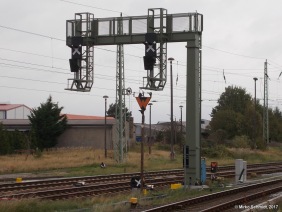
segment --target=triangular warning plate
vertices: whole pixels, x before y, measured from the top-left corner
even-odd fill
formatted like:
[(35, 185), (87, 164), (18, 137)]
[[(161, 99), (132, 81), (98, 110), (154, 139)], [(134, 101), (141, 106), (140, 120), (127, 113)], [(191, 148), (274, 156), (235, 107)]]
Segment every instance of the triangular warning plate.
[(136, 99), (139, 105), (142, 110), (146, 110), (146, 107), (150, 101), (151, 97), (136, 97)]

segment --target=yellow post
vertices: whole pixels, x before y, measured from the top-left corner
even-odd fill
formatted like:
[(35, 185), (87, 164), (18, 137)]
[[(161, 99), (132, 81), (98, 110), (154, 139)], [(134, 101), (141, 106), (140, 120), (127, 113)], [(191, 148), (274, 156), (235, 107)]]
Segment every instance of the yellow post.
[(131, 208), (135, 208), (137, 206), (138, 200), (137, 198), (133, 197), (130, 199), (131, 207)]
[(16, 178), (16, 183), (21, 183), (22, 182), (22, 178)]
[(143, 194), (146, 195), (147, 195), (147, 189), (143, 189)]
[(172, 190), (179, 189), (183, 186), (179, 183), (175, 183), (177, 184), (171, 184), (171, 188)]

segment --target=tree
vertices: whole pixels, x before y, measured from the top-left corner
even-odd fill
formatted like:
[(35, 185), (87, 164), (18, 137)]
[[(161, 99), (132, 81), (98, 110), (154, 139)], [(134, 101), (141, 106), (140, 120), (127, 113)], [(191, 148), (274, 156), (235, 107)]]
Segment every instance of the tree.
[(40, 107), (31, 110), (31, 115), (29, 116), (28, 117), (30, 121), (31, 125), (32, 132), (33, 132), (37, 141), (38, 148), (41, 149), (54, 147), (57, 143), (57, 137), (62, 134), (67, 127), (67, 119), (66, 115), (62, 115), (61, 112), (63, 108), (64, 107), (59, 107), (57, 103), (53, 103), (51, 98), (53, 97), (49, 96), (46, 102), (40, 104)]
[[(108, 116), (110, 117), (119, 118), (117, 117), (116, 116), (116, 104), (117, 106), (116, 102), (115, 104), (112, 103), (109, 107), (108, 111), (107, 112)], [(124, 111), (125, 108), (126, 118), (127, 122), (129, 119), (129, 117), (133, 116), (132, 115), (131, 111), (130, 111), (126, 108), (124, 104), (123, 105), (122, 107)], [(119, 109), (118, 107), (117, 109)]]
[(214, 132), (221, 130), (225, 131), (227, 134), (227, 138), (230, 139), (234, 137), (236, 135), (242, 135), (243, 127), (243, 122), (244, 118), (242, 114), (238, 113), (233, 110), (229, 109), (225, 109), (227, 110), (221, 110), (217, 111), (213, 117), (210, 123), (211, 130)]
[(0, 155), (2, 155), (12, 153), (12, 149), (11, 144), (9, 141), (6, 130), (3, 129), (3, 126), (1, 122), (0, 125)]
[(242, 129), (242, 134), (239, 135), (245, 135), (252, 139), (254, 142), (254, 138), (256, 140), (261, 137), (262, 137), (262, 127), (263, 129), (262, 122), (262, 116), (258, 110), (255, 110), (254, 106), (249, 105), (249, 106), (246, 107), (243, 116), (244, 114), (244, 117)]
[(27, 149), (34, 148), (34, 147), (33, 143), (29, 142), (32, 140), (30, 132), (28, 135), (26, 132), (18, 131), (17, 129), (14, 131), (9, 131), (5, 129), (4, 128), (1, 122), (0, 124), (0, 155), (12, 154), (13, 153), (17, 150), (22, 150)]
[(214, 108), (213, 107), (211, 116), (213, 117), (218, 111), (225, 110), (233, 110), (234, 112), (243, 114), (245, 109), (249, 104), (253, 104), (251, 95), (246, 93), (246, 90), (240, 87), (237, 87), (229, 86), (224, 90), (226, 91), (222, 93), (218, 101), (218, 105)]
[[(229, 86), (225, 90), (220, 96), (218, 101), (218, 105), (213, 109), (211, 114), (212, 118), (210, 125), (212, 132), (217, 132), (218, 130), (222, 130), (226, 132), (228, 140), (234, 138), (235, 136), (246, 135), (250, 136), (251, 135), (250, 131), (253, 131), (253, 127), (254, 119), (250, 118), (248, 114), (254, 114), (254, 106), (251, 95), (246, 93), (245, 89), (238, 87)], [(244, 117), (248, 116), (247, 121)], [(244, 133), (248, 132), (248, 134)]]
[(282, 114), (277, 107), (274, 110), (270, 109), (269, 110), (269, 136), (271, 140), (276, 141), (282, 141)]
[[(211, 119), (210, 126), (213, 133), (219, 130), (224, 130), (227, 134), (227, 138), (230, 139), (234, 138), (236, 136), (241, 136), (245, 135), (254, 142), (250, 144), (252, 145), (261, 141), (262, 141), (260, 146), (263, 147), (262, 135), (263, 121), (263, 113), (264, 109), (262, 105), (259, 104), (259, 101), (256, 102), (256, 106), (255, 108), (254, 100), (251, 95), (247, 93), (245, 89), (238, 87), (229, 86), (225, 90), (220, 96), (218, 101), (218, 105), (212, 109)], [(269, 139), (273, 141), (282, 141), (282, 115), (281, 111), (277, 108), (268, 110), (269, 118)]]

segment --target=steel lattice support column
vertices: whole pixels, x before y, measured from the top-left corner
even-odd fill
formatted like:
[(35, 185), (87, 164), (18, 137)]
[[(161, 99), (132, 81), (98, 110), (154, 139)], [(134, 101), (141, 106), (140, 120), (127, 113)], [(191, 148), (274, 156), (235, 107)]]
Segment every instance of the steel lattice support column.
[(269, 126), (268, 109), (268, 78), (267, 63), (267, 59), (264, 64), (264, 101), (263, 118), (263, 136), (264, 142), (265, 142), (267, 146), (269, 142)]
[(194, 184), (196, 180), (200, 180), (201, 161), (200, 150), (200, 135), (201, 103), (201, 50), (200, 52), (201, 44), (201, 34), (196, 34), (195, 39), (187, 42), (187, 74), (186, 107), (186, 139), (185, 143), (189, 148), (188, 156), (189, 158), (189, 162), (188, 167), (184, 167), (185, 175), (185, 184), (190, 185)]
[[(126, 149), (125, 128), (126, 115), (125, 104), (125, 95), (123, 95), (124, 90), (125, 92), (124, 73), (124, 49), (123, 44), (119, 44), (121, 45), (117, 45), (117, 53), (116, 74), (116, 133), (114, 147), (114, 152), (115, 160), (121, 163), (124, 161), (124, 154)], [(123, 28), (122, 19), (116, 21), (118, 25), (117, 29), (118, 34), (122, 35), (123, 33)]]

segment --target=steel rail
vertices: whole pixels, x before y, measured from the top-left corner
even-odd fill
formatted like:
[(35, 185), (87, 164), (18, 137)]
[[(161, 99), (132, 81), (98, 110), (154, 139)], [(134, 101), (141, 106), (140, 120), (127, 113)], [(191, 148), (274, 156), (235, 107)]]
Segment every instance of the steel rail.
[[(184, 209), (188, 210), (188, 207), (190, 207), (198, 205), (203, 206), (209, 204), (210, 201), (214, 201), (220, 198), (222, 199), (219, 201), (223, 201), (222, 198), (225, 197), (232, 199), (232, 195), (242, 193), (241, 197), (233, 200), (235, 201), (227, 201), (224, 203), (214, 205), (210, 207), (206, 207), (205, 209), (195, 208), (193, 210), (209, 212), (214, 211), (223, 211), (230, 208), (240, 204), (245, 204), (248, 199), (251, 200), (255, 198), (260, 197), (263, 195), (274, 193), (282, 190), (282, 179), (278, 179), (280, 180), (275, 180), (262, 183), (252, 184), (254, 185), (245, 186), (229, 190), (206, 195), (186, 200), (176, 202), (161, 206), (145, 210), (143, 212), (162, 212), (171, 211), (184, 210)], [(267, 187), (273, 185), (278, 185), (268, 189), (263, 189), (262, 191), (247, 195), (243, 192), (249, 192), (253, 189), (254, 190), (259, 189), (263, 187)], [(191, 207), (190, 210), (191, 212)]]
[[(44, 189), (49, 188), (47, 189), (57, 191), (67, 190), (71, 191), (73, 189), (82, 190), (88, 186), (101, 186), (105, 185), (106, 187), (113, 186), (113, 184), (125, 183), (123, 187), (129, 187), (130, 178), (133, 176), (139, 176), (139, 173), (131, 173), (129, 174), (119, 174), (102, 176), (86, 177), (83, 178), (79, 177), (68, 179), (70, 178), (62, 178), (54, 180), (46, 180), (38, 182), (18, 183), (8, 184), (4, 184), (0, 185), (0, 199), (11, 198), (17, 198), (39, 196), (40, 192), (44, 193)], [(182, 183), (183, 179), (183, 170), (167, 170), (158, 172), (156, 171), (146, 173), (146, 182), (152, 184), (157, 184), (162, 181), (168, 181), (171, 183)], [(262, 167), (264, 164), (256, 164), (248, 166), (250, 167), (258, 167), (258, 169), (252, 168), (248, 169), (249, 173), (254, 172), (258, 174), (265, 173), (270, 173), (280, 171), (282, 170), (282, 164), (276, 163), (268, 163), (266, 167)], [(234, 177), (234, 171), (229, 171), (223, 172), (223, 171), (218, 173), (218, 176), (223, 177)], [(81, 180), (85, 180), (87, 186), (78, 187), (74, 187), (74, 183), (75, 183)], [(17, 191), (17, 194), (13, 195), (13, 191)], [(231, 167), (229, 166), (227, 170)], [(209, 174), (206, 176), (209, 177)], [(97, 191), (97, 187), (95, 188)], [(170, 179), (173, 178), (173, 180)]]

